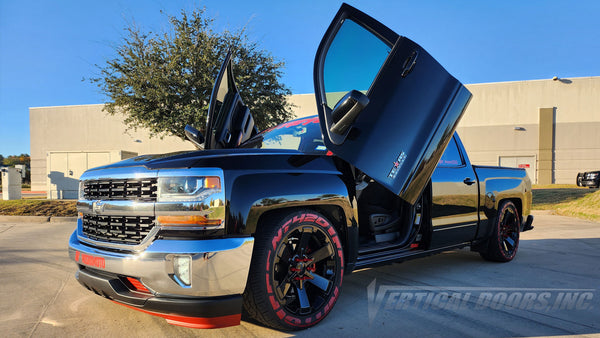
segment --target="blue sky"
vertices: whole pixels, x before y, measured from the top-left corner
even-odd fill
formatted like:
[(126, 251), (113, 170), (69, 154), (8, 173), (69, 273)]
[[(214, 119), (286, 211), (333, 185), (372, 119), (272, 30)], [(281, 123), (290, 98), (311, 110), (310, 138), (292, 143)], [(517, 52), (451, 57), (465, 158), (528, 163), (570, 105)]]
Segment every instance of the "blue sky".
[[(107, 99), (86, 79), (97, 75), (96, 64), (101, 64), (115, 55), (114, 48), (123, 36), (123, 28), (133, 21), (144, 30), (161, 31), (168, 29), (167, 21), (161, 10), (169, 14), (204, 6), (208, 15), (216, 18), (217, 29), (247, 27), (250, 37), (276, 57), (286, 62), (284, 81), (295, 93), (313, 93), (312, 68), (315, 51), (327, 26), (340, 5), (341, 1), (275, 1), (205, 0), (201, 1), (161, 0), (48, 1), (0, 0), (0, 155), (29, 153), (29, 107), (102, 103)], [(565, 77), (600, 76), (600, 26), (598, 20), (600, 1), (516, 0), (491, 1), (471, 0), (441, 1), (366, 0), (348, 2), (374, 17), (398, 33), (414, 40), (426, 49), (456, 77), (464, 83), (494, 82), (550, 78), (554, 76)]]

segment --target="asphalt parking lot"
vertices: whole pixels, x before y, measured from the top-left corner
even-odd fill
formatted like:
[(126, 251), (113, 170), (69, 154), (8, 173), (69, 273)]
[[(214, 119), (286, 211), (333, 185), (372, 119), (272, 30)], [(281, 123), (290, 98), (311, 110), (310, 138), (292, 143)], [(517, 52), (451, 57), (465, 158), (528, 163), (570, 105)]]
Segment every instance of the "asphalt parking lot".
[(535, 230), (523, 233), (517, 259), (507, 264), (484, 262), (477, 254), (464, 250), (454, 251), (418, 260), (358, 271), (344, 279), (343, 291), (337, 305), (326, 319), (314, 328), (291, 334), (268, 329), (245, 317), (240, 326), (213, 330), (197, 330), (171, 326), (162, 319), (127, 309), (95, 295), (81, 287), (74, 277), (75, 265), (68, 260), (66, 245), (74, 224), (64, 223), (0, 223), (0, 333), (4, 336), (113, 336), (126, 334), (130, 336), (353, 336), (433, 336), (456, 337), (473, 336), (486, 337), (600, 334), (600, 224), (544, 213), (536, 213)]

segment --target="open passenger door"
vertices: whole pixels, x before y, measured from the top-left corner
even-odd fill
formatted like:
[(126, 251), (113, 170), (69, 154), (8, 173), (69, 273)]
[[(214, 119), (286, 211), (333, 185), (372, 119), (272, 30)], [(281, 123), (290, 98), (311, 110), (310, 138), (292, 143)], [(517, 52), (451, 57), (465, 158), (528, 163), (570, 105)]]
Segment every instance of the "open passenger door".
[(245, 141), (256, 135), (258, 131), (254, 123), (254, 120), (248, 108), (243, 102), (235, 84), (232, 67), (232, 52), (228, 51), (214, 85), (210, 100), (206, 126), (206, 136), (204, 149), (211, 149), (234, 148), (238, 146)]
[(314, 64), (314, 82), (319, 118), (325, 144), (329, 150), (359, 169), (412, 205), (416, 201), (429, 180), (446, 146), (451, 138), (471, 96), (470, 92), (421, 47), (407, 38), (399, 35), (369, 16), (347, 4), (343, 4), (330, 25), (319, 46)]

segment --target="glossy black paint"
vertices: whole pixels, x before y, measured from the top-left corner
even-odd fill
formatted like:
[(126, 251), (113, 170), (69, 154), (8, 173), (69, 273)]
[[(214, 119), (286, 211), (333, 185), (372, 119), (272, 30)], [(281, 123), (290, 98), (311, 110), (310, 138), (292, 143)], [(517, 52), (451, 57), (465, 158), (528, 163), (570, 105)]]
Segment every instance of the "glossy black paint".
[(496, 214), (499, 206), (503, 201), (508, 200), (512, 201), (517, 208), (522, 224), (526, 216), (530, 215), (531, 203), (532, 199), (531, 182), (524, 169), (502, 167), (480, 166), (473, 166), (478, 178), (479, 184), (479, 210), (480, 224), (476, 235), (476, 239), (486, 238), (490, 235), (492, 227), (491, 221)]
[(94, 169), (101, 169), (142, 165), (149, 169), (165, 169), (215, 167), (223, 169), (225, 176), (224, 188), (226, 195), (226, 231), (228, 236), (252, 236), (256, 230), (261, 217), (277, 217), (277, 213), (294, 208), (311, 209), (318, 211), (328, 217), (337, 227), (345, 241), (344, 248), (348, 270), (352, 271), (358, 250), (358, 224), (356, 218), (356, 205), (354, 185), (350, 165), (334, 156), (307, 154), (291, 150), (253, 149), (231, 149), (209, 150), (157, 155), (145, 155)]
[[(448, 161), (448, 163), (439, 163), (432, 177), (433, 192), (432, 199), (432, 224), (433, 232), (431, 248), (440, 248), (475, 237), (479, 223), (479, 186), (477, 182), (477, 177), (471, 164), (456, 133), (448, 145), (447, 152), (453, 148), (457, 150), (455, 161)], [(469, 180), (476, 184), (468, 184)]]
[[(355, 166), (411, 204), (417, 200), (429, 180), (446, 145), (449, 141), (470, 98), (471, 94), (430, 55), (417, 44), (407, 38), (398, 35), (374, 19), (344, 3), (335, 17), (322, 40), (316, 55), (314, 69), (314, 82), (317, 105), (325, 146), (335, 154)], [(344, 21), (350, 19), (359, 24), (388, 43), (392, 50), (367, 93), (369, 104), (361, 111), (342, 145), (331, 130), (335, 123), (326, 99), (323, 70), (328, 49)], [(414, 55), (418, 55), (418, 59), (411, 67), (410, 73), (405, 76), (406, 62), (414, 59)]]

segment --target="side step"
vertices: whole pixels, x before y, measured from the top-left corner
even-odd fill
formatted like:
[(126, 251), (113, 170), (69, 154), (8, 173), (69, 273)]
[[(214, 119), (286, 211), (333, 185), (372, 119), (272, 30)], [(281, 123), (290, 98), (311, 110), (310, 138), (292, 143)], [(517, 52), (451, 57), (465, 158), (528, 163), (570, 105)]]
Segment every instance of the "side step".
[(393, 262), (401, 262), (406, 260), (420, 257), (424, 257), (440, 253), (445, 251), (459, 249), (471, 245), (467, 242), (431, 250), (422, 250), (418, 249), (414, 250), (388, 251), (364, 255), (359, 255), (355, 267), (355, 269)]

